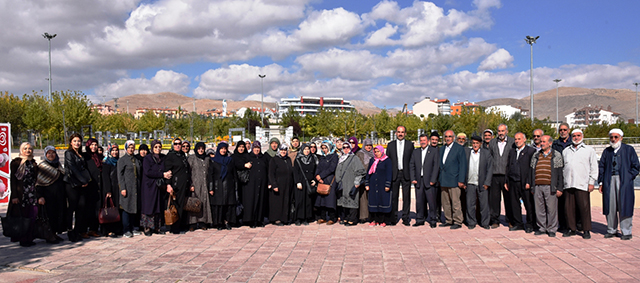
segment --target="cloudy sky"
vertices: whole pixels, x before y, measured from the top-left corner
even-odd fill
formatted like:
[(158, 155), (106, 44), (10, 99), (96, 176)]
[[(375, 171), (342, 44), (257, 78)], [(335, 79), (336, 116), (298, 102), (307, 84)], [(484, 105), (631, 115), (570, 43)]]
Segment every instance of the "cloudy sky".
[(318, 0), (167, 0), (151, 1), (129, 0), (22, 0), (0, 0), (0, 91), (21, 94), (48, 89), (48, 47), (42, 33), (58, 34), (52, 42), (53, 90), (81, 90), (98, 102), (132, 94), (170, 91), (201, 98), (244, 100), (260, 98), (261, 88), (258, 74), (265, 74), (264, 91), (268, 100), (300, 96), (342, 97), (370, 101), (380, 107), (398, 107), (405, 103), (411, 105), (425, 96), (475, 101), (501, 97), (525, 97), (529, 92), (530, 46), (524, 41), (525, 35), (540, 36), (534, 47), (534, 75), (535, 93), (556, 87), (553, 78), (563, 79), (561, 86), (596, 88), (636, 89), (631, 83), (640, 81), (640, 36), (634, 33), (640, 24), (640, 1), (537, 0), (533, 1), (467, 0), (412, 1)]

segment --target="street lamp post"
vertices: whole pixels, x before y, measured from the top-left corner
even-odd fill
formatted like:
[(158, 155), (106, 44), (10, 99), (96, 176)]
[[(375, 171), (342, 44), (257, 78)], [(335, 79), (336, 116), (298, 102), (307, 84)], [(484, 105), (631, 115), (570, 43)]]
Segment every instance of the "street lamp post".
[(49, 86), (49, 99), (52, 99), (51, 95), (52, 91), (52, 87), (51, 68), (51, 39), (55, 38), (58, 35), (56, 34), (51, 35), (46, 32), (41, 36), (48, 40), (49, 56), (49, 76), (48, 80)]
[(636, 115), (635, 124), (638, 125), (638, 86), (640, 83), (636, 83), (638, 82), (634, 83), (633, 83), (636, 87)]
[(532, 37), (527, 35), (525, 39), (526, 42), (531, 46), (530, 51), (531, 57), (530, 55), (531, 60), (530, 79), (530, 97), (531, 107), (530, 112), (531, 120), (533, 123), (534, 119), (534, 108), (533, 103), (534, 105), (533, 98), (533, 45), (539, 37), (540, 36)]
[(556, 121), (558, 124), (559, 120), (559, 110), (558, 112), (559, 104), (559, 98), (558, 83), (563, 80), (559, 79), (555, 79), (553, 80), (556, 84), (557, 95), (556, 98)]
[(264, 92), (263, 81), (266, 76), (267, 75), (263, 75), (259, 74), (258, 76), (260, 77), (261, 81), (261, 89), (262, 93), (261, 98), (261, 126), (264, 127)]

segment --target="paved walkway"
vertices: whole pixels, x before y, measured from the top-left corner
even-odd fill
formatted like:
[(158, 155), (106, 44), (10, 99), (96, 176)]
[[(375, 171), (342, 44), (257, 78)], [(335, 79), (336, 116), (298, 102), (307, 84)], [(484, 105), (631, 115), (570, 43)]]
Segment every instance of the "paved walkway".
[[(458, 229), (396, 226), (383, 228), (360, 225), (353, 227), (319, 225), (278, 227), (271, 225), (264, 228), (251, 229), (247, 227), (225, 231), (198, 231), (181, 235), (167, 235), (139, 236), (129, 239), (96, 238), (77, 243), (66, 241), (57, 245), (49, 245), (39, 239), (33, 248), (22, 248), (0, 235), (0, 282), (268, 282), (453, 282), (520, 282), (636, 282), (640, 280), (640, 240), (638, 236), (627, 242), (618, 238), (604, 239), (605, 221), (600, 208), (593, 207), (594, 227), (591, 240), (583, 240), (580, 236), (570, 238), (539, 236), (522, 232), (509, 232), (505, 226), (493, 230), (475, 229)], [(640, 209), (635, 210), (636, 215), (640, 215)], [(0, 211), (4, 215), (5, 206)]]

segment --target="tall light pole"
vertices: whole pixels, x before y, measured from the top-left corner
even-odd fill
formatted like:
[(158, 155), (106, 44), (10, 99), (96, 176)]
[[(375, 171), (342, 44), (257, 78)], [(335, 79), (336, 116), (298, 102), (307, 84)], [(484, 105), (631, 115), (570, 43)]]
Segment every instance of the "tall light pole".
[(52, 99), (51, 95), (52, 91), (52, 87), (51, 68), (51, 39), (55, 38), (58, 35), (56, 34), (51, 35), (46, 32), (41, 36), (48, 40), (49, 54), (49, 79), (48, 77), (49, 85), (49, 99)]
[(563, 80), (559, 79), (555, 79), (552, 81), (556, 82), (557, 97), (556, 98), (556, 122), (559, 122), (559, 115), (558, 111), (559, 105), (559, 98), (558, 83)]
[(636, 83), (638, 82), (634, 83), (633, 83), (636, 87), (636, 115), (635, 124), (638, 125), (638, 86), (640, 83)]
[(261, 87), (262, 91), (261, 102), (261, 126), (264, 127), (264, 92), (263, 81), (266, 76), (267, 75), (262, 75), (260, 74), (258, 75), (261, 80)]
[(527, 35), (525, 39), (525, 40), (531, 47), (530, 51), (531, 55), (531, 59), (530, 80), (530, 93), (531, 107), (530, 112), (531, 120), (533, 123), (534, 119), (534, 108), (533, 103), (534, 105), (533, 98), (533, 45), (539, 37), (540, 36), (532, 37)]

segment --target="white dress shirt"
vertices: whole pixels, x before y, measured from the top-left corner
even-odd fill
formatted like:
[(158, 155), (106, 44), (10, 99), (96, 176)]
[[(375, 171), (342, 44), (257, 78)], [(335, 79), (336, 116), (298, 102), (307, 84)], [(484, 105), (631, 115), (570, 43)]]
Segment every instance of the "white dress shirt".
[(402, 140), (397, 140), (397, 147), (398, 165), (398, 170), (403, 170), (403, 162), (404, 144), (404, 139)]

